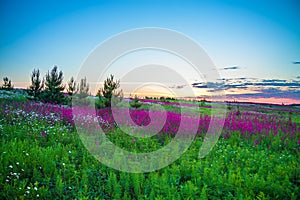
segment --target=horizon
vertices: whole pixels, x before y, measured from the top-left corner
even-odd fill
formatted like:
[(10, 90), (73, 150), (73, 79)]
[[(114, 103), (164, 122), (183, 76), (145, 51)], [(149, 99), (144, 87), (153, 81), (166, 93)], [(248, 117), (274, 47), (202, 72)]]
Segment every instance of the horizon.
[[(206, 102), (211, 103), (231, 103), (260, 104), (272, 105), (283, 106), (287, 106), (300, 105), (300, 100), (291, 101), (291, 99), (287, 98), (261, 98), (257, 99), (237, 98), (225, 98), (225, 100), (218, 100), (212, 101), (208, 96), (188, 97), (180, 97), (168, 96), (167, 94), (163, 95), (153, 94), (138, 94), (133, 93), (135, 94), (128, 94), (124, 95), (124, 99), (129, 99), (134, 98), (135, 95), (137, 95), (138, 98), (142, 100), (143, 99), (150, 98), (152, 99), (157, 98), (156, 100), (160, 101), (159, 97), (168, 98), (173, 98), (176, 100), (180, 100), (191, 101), (191, 102), (195, 101), (199, 101), (199, 102), (204, 99), (205, 99)], [(14, 90), (28, 90), (28, 88), (26, 87), (14, 87)], [(89, 97), (97, 97), (97, 95), (95, 94), (91, 94), (90, 92)], [(66, 90), (64, 90), (63, 94), (67, 94)]]
[[(13, 1), (2, 1), (0, 5), (1, 17), (0, 23), (2, 30), (0, 41), (0, 78), (8, 77), (16, 88), (27, 88), (30, 83), (30, 74), (34, 68), (40, 69), (42, 77), (56, 65), (64, 74), (64, 84), (72, 77), (77, 77), (82, 65), (89, 55), (99, 44), (115, 35), (125, 31), (143, 27), (159, 27), (177, 31), (191, 38), (203, 47), (214, 63), (224, 85), (226, 100), (236, 99), (240, 101), (281, 104), (300, 104), (300, 25), (300, 4), (295, 1), (247, 1), (241, 2), (233, 0), (229, 1), (190, 1), (186, 2), (180, 1), (165, 2), (151, 1), (73, 1), (72, 3), (55, 1), (42, 2), (36, 1), (21, 2)], [(115, 74), (117, 79), (121, 79), (121, 87), (127, 95), (131, 93), (165, 96), (171, 96), (173, 90), (179, 93), (180, 97), (197, 96), (209, 96), (210, 92), (209, 84), (200, 77), (195, 76), (184, 63), (177, 58), (165, 54), (158, 56), (152, 52), (147, 52), (143, 54), (138, 53), (131, 55), (131, 59), (150, 55), (173, 67), (181, 73), (186, 79), (185, 83), (179, 82), (169, 83), (163, 88), (155, 87), (149, 88), (145, 87), (138, 89), (122, 85), (122, 79), (131, 68), (129, 60), (121, 58), (110, 73)], [(94, 93), (97, 89), (92, 86), (90, 92)], [(188, 86), (192, 88), (192, 94), (187, 91)], [(169, 62), (164, 60), (173, 59)], [(125, 68), (124, 64), (129, 63)]]

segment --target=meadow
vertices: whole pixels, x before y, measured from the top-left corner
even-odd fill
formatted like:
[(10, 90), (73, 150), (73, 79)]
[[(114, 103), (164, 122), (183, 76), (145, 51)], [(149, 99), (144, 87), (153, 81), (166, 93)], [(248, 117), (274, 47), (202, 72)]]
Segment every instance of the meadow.
[[(37, 102), (29, 100), (21, 94), (15, 96), (8, 93), (0, 98), (0, 199), (134, 199), (282, 199), (300, 199), (300, 157), (299, 153), (300, 141), (300, 107), (267, 105), (233, 105), (228, 109), (222, 133), (217, 143), (205, 158), (198, 158), (199, 151), (210, 122), (210, 109), (219, 109), (217, 104), (201, 105), (196, 111), (191, 108), (196, 102), (184, 102), (181, 109), (176, 101), (141, 100), (142, 106), (137, 109), (132, 109), (130, 113), (132, 119), (137, 125), (144, 126), (150, 123), (148, 108), (153, 104), (161, 104), (165, 110), (156, 109), (155, 114), (159, 122), (160, 112), (167, 111), (167, 120), (163, 127), (155, 136), (148, 138), (136, 138), (123, 133), (116, 123), (109, 108), (98, 109), (97, 118), (79, 117), (86, 126), (87, 133), (94, 128), (90, 124), (96, 120), (112, 142), (126, 150), (136, 152), (151, 152), (160, 148), (169, 143), (177, 132), (181, 117), (188, 114), (190, 123), (199, 123), (196, 136), (192, 144), (180, 158), (165, 168), (147, 173), (128, 173), (115, 170), (106, 166), (93, 157), (82, 143), (74, 125), (74, 120), (71, 107)], [(124, 117), (121, 122), (126, 126), (130, 126)], [(192, 119), (195, 114), (200, 116), (199, 120)], [(122, 116), (122, 109), (118, 113)], [(86, 109), (81, 112), (87, 113)]]

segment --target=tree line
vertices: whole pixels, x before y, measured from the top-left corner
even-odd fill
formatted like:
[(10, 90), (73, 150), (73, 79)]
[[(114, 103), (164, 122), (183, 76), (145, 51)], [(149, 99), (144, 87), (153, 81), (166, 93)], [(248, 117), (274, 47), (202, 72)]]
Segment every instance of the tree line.
[[(80, 83), (76, 83), (75, 79), (72, 76), (65, 86), (63, 82), (63, 72), (59, 70), (57, 66), (54, 66), (51, 70), (46, 73), (45, 77), (41, 78), (41, 74), (39, 69), (33, 69), (30, 79), (31, 82), (29, 87), (26, 90), (28, 94), (32, 100), (55, 104), (65, 104), (70, 105), (70, 101), (74, 100), (83, 101), (90, 95), (89, 90), (89, 85), (86, 77), (80, 79)], [(110, 75), (104, 82), (104, 86), (98, 90), (97, 95), (98, 99), (95, 105), (99, 108), (104, 107), (110, 107), (112, 100), (120, 100), (123, 96), (122, 90), (118, 91), (117, 90), (120, 86), (120, 80), (115, 80), (113, 75)], [(12, 85), (11, 80), (4, 76), (3, 80), (3, 84), (1, 87), (2, 90), (13, 90), (14, 86)], [(66, 90), (66, 93), (63, 92)]]
[[(34, 100), (39, 100), (43, 102), (57, 104), (65, 104), (71, 100), (75, 94), (78, 94), (78, 98), (83, 99), (89, 95), (89, 85), (86, 78), (81, 79), (80, 84), (78, 82), (77, 86), (73, 77), (68, 81), (67, 85), (63, 84), (63, 72), (58, 70), (58, 66), (54, 66), (51, 71), (47, 72), (44, 78), (41, 78), (39, 69), (33, 69), (31, 76), (31, 84), (27, 90), (29, 95), (33, 97)], [(68, 96), (64, 95), (63, 91), (65, 90), (66, 89)]]

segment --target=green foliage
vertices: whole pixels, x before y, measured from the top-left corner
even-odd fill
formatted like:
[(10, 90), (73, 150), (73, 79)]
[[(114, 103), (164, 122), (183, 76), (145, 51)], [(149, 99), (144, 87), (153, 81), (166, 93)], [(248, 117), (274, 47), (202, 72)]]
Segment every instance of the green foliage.
[(40, 73), (39, 69), (34, 69), (31, 75), (31, 84), (28, 89), (28, 91), (29, 95), (33, 96), (34, 100), (39, 100), (41, 96), (42, 89), (44, 88), (44, 79), (41, 79), (40, 77)]
[(57, 104), (60, 104), (66, 101), (62, 92), (63, 92), (64, 88), (65, 88), (63, 84), (63, 72), (58, 70), (57, 66), (54, 66), (52, 70), (46, 74), (45, 86), (45, 90), (43, 94), (42, 99), (45, 102)]
[[(192, 145), (180, 158), (170, 165), (162, 169), (150, 173), (136, 174), (116, 171), (100, 163), (86, 150), (77, 133), (72, 129), (59, 121), (51, 124), (46, 120), (31, 119), (27, 115), (23, 117), (19, 114), (6, 115), (4, 110), (0, 110), (0, 199), (133, 199), (262, 199), (300, 199), (299, 178), (300, 171), (299, 166), (300, 156), (292, 141), (287, 141), (286, 148), (280, 147), (282, 143), (280, 133), (276, 137), (272, 137), (272, 144), (269, 149), (267, 137), (258, 146), (254, 147), (253, 142), (254, 138), (248, 141), (239, 136), (239, 132), (232, 133), (229, 139), (220, 138), (211, 152), (203, 159), (198, 158), (199, 149), (202, 144), (202, 137), (196, 137)], [(121, 129), (114, 129), (106, 135), (114, 144), (129, 151), (138, 152), (151, 152), (162, 148), (161, 139), (165, 139), (165, 145), (173, 139), (166, 135), (161, 138), (155, 137), (151, 138), (139, 138), (132, 144), (132, 138), (123, 135)]]
[(67, 85), (67, 91), (68, 95), (72, 98), (72, 96), (78, 92), (78, 87), (76, 87), (76, 82), (72, 76), (70, 79), (70, 80)]
[(88, 97), (89, 93), (89, 83), (88, 85), (86, 77), (82, 79), (81, 78), (80, 85), (78, 83), (77, 89), (78, 87), (78, 98), (82, 99)]
[(206, 105), (206, 99), (204, 97), (200, 102), (199, 106), (202, 107)]
[(139, 102), (139, 98), (135, 95), (135, 97), (131, 103), (130, 101), (130, 106), (136, 109), (142, 106), (142, 104), (143, 103)]
[[(120, 82), (121, 81), (117, 80), (115, 82), (113, 74), (104, 81), (104, 87), (99, 89), (97, 93), (97, 95), (99, 98), (99, 103), (96, 105), (102, 106), (100, 105), (105, 105), (105, 107), (110, 107), (111, 105), (111, 103), (115, 104), (119, 102), (122, 99), (123, 95), (122, 90), (118, 92), (116, 91), (120, 86)], [(113, 102), (111, 101), (115, 101)]]
[(1, 88), (3, 90), (13, 90), (13, 84), (12, 86), (11, 81), (12, 80), (8, 79), (8, 77), (4, 77), (3, 80), (4, 83), (3, 84)]

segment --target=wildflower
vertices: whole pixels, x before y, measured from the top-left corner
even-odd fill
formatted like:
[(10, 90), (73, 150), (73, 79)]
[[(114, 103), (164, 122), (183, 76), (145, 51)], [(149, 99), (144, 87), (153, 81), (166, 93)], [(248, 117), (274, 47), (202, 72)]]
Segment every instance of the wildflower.
[(36, 187), (34, 187), (34, 190), (37, 191), (39, 189)]
[(37, 194), (36, 197), (39, 197), (39, 194)]
[(65, 163), (62, 163), (63, 166), (65, 166)]
[(41, 135), (44, 136), (48, 135), (47, 134), (46, 131), (42, 130), (44, 131), (41, 131)]
[(26, 152), (26, 156), (29, 156), (28, 152), (27, 154)]
[(13, 168), (13, 166), (11, 165), (9, 165), (9, 168)]
[(70, 153), (71, 153), (71, 151), (67, 151)]
[(28, 189), (30, 189), (29, 185), (27, 188)]
[(16, 162), (16, 165), (19, 165), (19, 162)]

